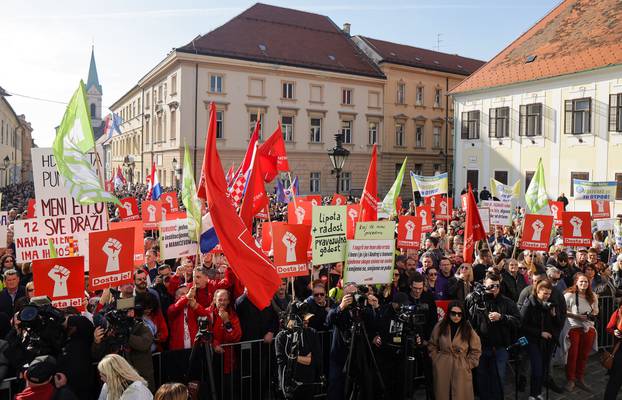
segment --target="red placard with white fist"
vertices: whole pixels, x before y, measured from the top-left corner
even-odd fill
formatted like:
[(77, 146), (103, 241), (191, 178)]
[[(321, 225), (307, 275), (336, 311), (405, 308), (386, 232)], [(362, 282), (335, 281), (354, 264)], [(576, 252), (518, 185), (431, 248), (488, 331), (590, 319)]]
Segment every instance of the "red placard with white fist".
[(335, 193), (330, 204), (331, 205), (346, 205), (347, 201), (347, 198), (343, 195)]
[(303, 276), (309, 274), (307, 263), (307, 251), (309, 247), (310, 235), (310, 225), (286, 224), (273, 225), (273, 236), (274, 264), (280, 277)]
[(177, 194), (176, 192), (168, 192), (162, 194), (159, 199), (162, 204), (162, 208), (168, 213), (174, 213), (179, 212), (179, 208)]
[(127, 221), (140, 220), (139, 210), (136, 198), (132, 197), (128, 197), (120, 200), (121, 205), (117, 205), (119, 212), (119, 216), (122, 221)]
[(436, 195), (428, 196), (423, 198), (424, 202), (424, 205), (429, 205), (433, 211), (435, 209), (438, 202), (443, 196), (442, 194), (438, 194)]
[(415, 211), (415, 215), (421, 218), (421, 232), (424, 233), (433, 231), (433, 224), (432, 211), (431, 206), (427, 205), (422, 206), (418, 206)]
[(550, 212), (554, 219), (554, 225), (557, 226), (561, 226), (562, 224), (562, 214), (564, 210), (564, 206), (563, 202), (559, 201), (548, 200), (548, 204)]
[(399, 216), (398, 225), (397, 247), (404, 249), (419, 249), (421, 246), (421, 218), (417, 216)]
[(318, 195), (308, 195), (303, 198), (304, 200), (309, 202), (314, 206), (322, 206), (322, 196)]
[(347, 216), (346, 233), (346, 239), (350, 240), (354, 239), (356, 227), (356, 223), (358, 222), (359, 218), (360, 208), (360, 204), (348, 204), (346, 212)]
[(520, 248), (524, 250), (546, 251), (548, 248), (550, 238), (550, 234), (553, 226), (553, 217), (549, 215), (527, 214), (524, 220), (523, 234), (520, 243)]
[(611, 216), (610, 206), (610, 202), (605, 200), (591, 200), (592, 218), (595, 219), (603, 219), (610, 218)]
[(162, 221), (162, 206), (160, 201), (142, 201), (142, 219), (144, 224), (143, 226), (145, 230), (156, 230), (158, 227), (158, 223)]
[(467, 199), (468, 193), (460, 196), (461, 200), (461, 210), (466, 212), (467, 208)]
[(134, 253), (135, 229), (130, 228), (92, 232), (89, 233), (89, 268), (90, 290), (96, 290), (118, 285), (133, 281), (132, 272), (134, 268)]
[(74, 307), (80, 311), (84, 311), (85, 308), (83, 303), (85, 295), (84, 290), (84, 256), (70, 257), (35, 260), (32, 263), (33, 279), (35, 290), (34, 296), (48, 296), (52, 301), (54, 307), (61, 308)]
[(563, 244), (567, 246), (591, 246), (592, 237), (591, 228), (591, 217), (589, 212), (569, 211), (565, 211), (562, 215), (562, 228)]
[(434, 212), (436, 219), (451, 219), (452, 213), (452, 198), (442, 197), (436, 201)]
[(311, 226), (312, 222), (312, 203), (308, 201), (297, 199), (296, 202), (291, 201), (288, 205), (288, 224), (302, 224)]

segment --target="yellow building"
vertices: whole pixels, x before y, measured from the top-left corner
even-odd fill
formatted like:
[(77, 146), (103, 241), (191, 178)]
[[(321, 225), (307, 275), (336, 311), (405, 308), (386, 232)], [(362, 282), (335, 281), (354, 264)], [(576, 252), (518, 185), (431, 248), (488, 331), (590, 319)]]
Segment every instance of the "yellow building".
[(563, 193), (570, 199), (570, 209), (589, 210), (590, 202), (584, 201), (574, 202), (573, 178), (595, 181), (618, 181), (615, 212), (622, 212), (622, 45), (622, 11), (617, 0), (565, 0), (558, 6), (479, 70), (451, 91), (455, 101), (455, 196), (469, 183), (481, 190), (492, 177), (504, 183), (513, 184), (517, 179), (521, 179), (523, 205), (525, 192), (540, 157), (543, 161), (548, 194), (553, 199)]

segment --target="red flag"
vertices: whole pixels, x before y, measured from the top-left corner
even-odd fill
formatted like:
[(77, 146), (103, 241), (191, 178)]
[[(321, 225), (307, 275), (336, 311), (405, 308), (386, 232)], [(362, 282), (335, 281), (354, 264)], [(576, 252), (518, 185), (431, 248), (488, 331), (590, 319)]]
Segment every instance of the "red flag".
[(377, 195), (377, 151), (376, 144), (374, 144), (372, 152), (371, 160), (369, 169), (361, 199), (360, 206), (361, 204), (361, 210), (359, 220), (363, 222), (370, 221), (377, 221), (377, 202), (378, 204)]
[(204, 192), (207, 198), (207, 203), (220, 244), (234, 272), (248, 290), (249, 299), (260, 309), (267, 307), (281, 282), (274, 266), (257, 246), (250, 232), (236, 213), (231, 203), (227, 190), (224, 173), (216, 147), (216, 110), (213, 102), (210, 106), (210, 116), (208, 130), (206, 138), (205, 154), (202, 173), (205, 185)]
[(279, 171), (289, 171), (289, 168), (285, 144), (280, 123), (274, 133), (258, 148), (259, 162), (263, 176), (264, 182), (270, 182), (277, 176)]
[(463, 254), (464, 262), (469, 263), (473, 263), (473, 254), (476, 242), (486, 238), (486, 233), (484, 229), (470, 184), (466, 196), (466, 217), (465, 221), (464, 244)]
[(235, 172), (235, 166), (233, 162), (232, 164), (226, 175), (226, 180), (227, 184), (231, 183), (232, 180)]
[(240, 217), (250, 231), (252, 229), (254, 216), (265, 208), (269, 203), (265, 190), (264, 182), (261, 176), (261, 172), (258, 167), (256, 153), (251, 166), (251, 169), (249, 179), (240, 209)]

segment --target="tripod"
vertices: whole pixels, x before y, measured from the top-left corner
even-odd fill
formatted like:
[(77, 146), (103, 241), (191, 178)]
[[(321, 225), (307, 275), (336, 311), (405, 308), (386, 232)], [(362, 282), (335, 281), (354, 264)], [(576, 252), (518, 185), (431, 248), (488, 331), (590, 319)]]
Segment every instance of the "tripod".
[[(217, 395), (213, 370), (213, 349), (211, 344), (212, 332), (206, 329), (199, 329), (190, 353), (188, 369), (186, 373), (187, 381), (190, 381), (193, 366), (198, 359), (201, 364), (200, 368), (201, 372), (199, 384), (206, 383), (206, 377), (209, 388), (209, 400), (217, 400)], [(206, 392), (200, 386), (198, 394), (199, 398), (206, 398)]]
[(360, 376), (352, 376), (352, 367), (355, 344), (357, 339), (364, 344), (364, 348), (356, 351), (361, 354), (361, 350), (367, 354), (371, 361), (371, 369), (372, 367), (379, 384), (379, 389), (382, 394), (385, 390), (385, 386), (372, 349), (362, 317), (361, 315), (354, 315), (353, 322), (351, 329), (350, 343), (346, 363), (344, 368), (345, 372), (345, 397), (350, 400), (357, 399), (361, 389)]

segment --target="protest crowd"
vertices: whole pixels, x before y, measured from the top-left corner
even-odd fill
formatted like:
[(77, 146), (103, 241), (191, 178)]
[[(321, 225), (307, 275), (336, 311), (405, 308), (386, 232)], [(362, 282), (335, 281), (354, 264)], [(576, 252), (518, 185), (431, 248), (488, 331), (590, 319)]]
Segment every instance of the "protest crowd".
[[(18, 399), (216, 399), (312, 398), (407, 399), (418, 389), (429, 399), (503, 399), (511, 361), (520, 396), (544, 400), (546, 391), (594, 391), (585, 380), (587, 359), (603, 338), (616, 345), (610, 360), (602, 360), (612, 369), (604, 398), (615, 399), (622, 384), (622, 353), (615, 351), (622, 336), (622, 308), (611, 306), (622, 293), (622, 245), (617, 235), (620, 218), (612, 219), (613, 228), (606, 229), (565, 210), (564, 196), (546, 206), (560, 209), (542, 217), (514, 205), (505, 211), (506, 224), (482, 215), (487, 200), (492, 210), (504, 191), (484, 188), (477, 195), (468, 187), (455, 205), (445, 192), (426, 196), (420, 183), (415, 201), (404, 204), (394, 191), (393, 208), (385, 214), (373, 193), (373, 215), (369, 215), (367, 183), (362, 196), (300, 196), (294, 182), (277, 182), (275, 193), (266, 195), (262, 212), (251, 212), (248, 232), (236, 234), (240, 242), (227, 242), (223, 229), (244, 227), (244, 203), (234, 218), (213, 194), (219, 183), (204, 168), (209, 212), (201, 206), (200, 236), (189, 254), (170, 257), (171, 249), (189, 244), (191, 209), (184, 189), (162, 188), (158, 184), (117, 186), (115, 193), (122, 203), (109, 207), (109, 229), (89, 237), (89, 269), (78, 286), (78, 302), (73, 299), (70, 260), (82, 252), (69, 242), (69, 257), (54, 258), (55, 244), (49, 243), (50, 258), (24, 262), (16, 227), (41, 216), (42, 209), (33, 210), (29, 200), (40, 196), (32, 186), (6, 187), (1, 204), (6, 205), (6, 245), (0, 258), (0, 379), (9, 379)], [(112, 235), (115, 224), (140, 224), (159, 218), (162, 226), (131, 231), (127, 240)], [(583, 227), (589, 232), (582, 242), (568, 246), (569, 231)], [(554, 382), (550, 373), (553, 364), (565, 365), (566, 382)], [(256, 254), (257, 264), (241, 265), (242, 255)], [(225, 178), (235, 186), (236, 173)], [(604, 297), (611, 300), (607, 310), (602, 306)], [(253, 244), (243, 240), (245, 234), (252, 235)], [(100, 257), (93, 249), (103, 244)], [(54, 281), (42, 290), (44, 279)], [(47, 264), (49, 273), (37, 275)], [(188, 217), (177, 223), (180, 212)], [(211, 223), (218, 239), (210, 235)], [(126, 208), (124, 199), (135, 199)], [(113, 270), (129, 272), (105, 275)], [(247, 193), (254, 178), (250, 173)]]

